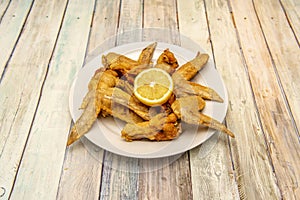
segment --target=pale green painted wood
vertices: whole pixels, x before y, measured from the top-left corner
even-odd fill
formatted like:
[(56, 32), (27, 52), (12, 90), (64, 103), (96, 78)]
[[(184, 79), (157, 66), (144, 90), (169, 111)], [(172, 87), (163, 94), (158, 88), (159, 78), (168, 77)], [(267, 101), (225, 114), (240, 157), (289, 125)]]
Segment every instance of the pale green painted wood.
[[(3, 198), (7, 198), (12, 189), (14, 180), (17, 172), (22, 155), (35, 113), (36, 108), (40, 97), (40, 91), (47, 72), (47, 67), (52, 54), (56, 39), (64, 12), (66, 1), (37, 1), (33, 6), (24, 30), (16, 48), (6, 71), (5, 75), (1, 81), (0, 90), (0, 101), (1, 105), (0, 110), (1, 115), (0, 120), (1, 128), (0, 153), (0, 186), (6, 189)], [(48, 16), (48, 18), (39, 16)], [(33, 173), (31, 170), (27, 172)]]
[[(13, 51), (16, 43), (20, 34), (21, 34), (22, 28), (26, 20), (26, 18), (29, 12), (33, 1), (31, 0), (26, 0), (22, 1), (12, 1), (1, 21), (0, 26), (0, 78), (2, 74), (11, 54), (13, 54)], [(0, 5), (0, 15), (1, 13), (1, 9), (2, 7)]]
[[(34, 120), (31, 127), (29, 138), (27, 144), (14, 186), (11, 199), (34, 199), (38, 197), (40, 199), (55, 199), (57, 193), (66, 147), (66, 142), (68, 137), (71, 120), (68, 107), (68, 100), (70, 87), (76, 73), (82, 66), (85, 54), (87, 41), (91, 23), (94, 5), (94, 0), (88, 1), (69, 1), (63, 22), (61, 18), (57, 19), (62, 25), (49, 67), (49, 69), (46, 77), (40, 77), (41, 81), (44, 81), (42, 91)], [(60, 12), (64, 11), (64, 4), (54, 3), (47, 6), (42, 2), (42, 6), (36, 7), (39, 9), (44, 8), (48, 10), (41, 15), (40, 13), (39, 18), (44, 15), (48, 15), (48, 19), (54, 18), (54, 16), (61, 16)], [(59, 10), (47, 11), (52, 7), (60, 6)], [(40, 35), (44, 36), (49, 33), (46, 32)], [(34, 25), (39, 22), (33, 21)], [(49, 28), (54, 26), (49, 24)], [(40, 44), (40, 47), (46, 47)], [(46, 69), (47, 65), (42, 67)]]
[[(104, 150), (92, 144), (87, 139), (83, 138), (82, 139), (68, 148), (65, 159), (58, 192), (58, 199), (98, 199), (100, 195), (100, 186), (102, 179), (102, 167)], [(106, 40), (117, 32), (117, 28), (120, 2), (116, 0), (108, 2), (104, 1), (96, 1), (95, 9), (91, 26), (90, 34), (88, 43), (87, 54), (88, 59), (91, 57), (95, 56), (102, 50), (109, 49), (115, 45), (115, 40)]]
[(0, 19), (3, 17), (10, 3), (10, 0), (1, 0), (0, 3)]

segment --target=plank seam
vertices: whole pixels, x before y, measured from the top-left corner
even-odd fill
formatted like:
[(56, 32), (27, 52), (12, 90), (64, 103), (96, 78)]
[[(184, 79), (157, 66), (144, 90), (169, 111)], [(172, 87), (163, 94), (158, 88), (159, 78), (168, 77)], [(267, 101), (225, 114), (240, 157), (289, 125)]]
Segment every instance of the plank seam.
[(190, 158), (191, 160), (190, 151), (187, 151), (188, 160), (189, 166), (188, 165), (189, 169), (189, 176), (190, 180), (191, 180), (189, 184), (191, 188), (191, 192), (190, 195), (192, 196), (190, 196), (193, 200), (193, 190), (192, 177), (191, 162)]
[[(64, 170), (64, 164), (61, 166), (61, 171), (59, 179), (58, 186), (56, 194), (56, 198), (57, 200), (59, 195), (60, 189), (60, 187), (59, 187), (61, 184), (62, 175)], [(67, 154), (69, 150), (70, 149), (66, 146), (64, 157), (64, 159), (63, 164), (64, 162), (65, 163), (67, 156)], [(69, 128), (69, 133), (73, 125), (72, 122)]]
[[(118, 17), (117, 22), (117, 29), (116, 34), (119, 34), (120, 24), (121, 13), (122, 7), (122, 0), (120, 0), (119, 7)], [(117, 46), (118, 42), (118, 37), (116, 37), (115, 46)]]
[(141, 19), (142, 25), (141, 25), (143, 29), (144, 27), (144, 6), (145, 0), (141, 0), (142, 4), (142, 8), (141, 13), (142, 11)]
[[(13, 55), (13, 53), (15, 50), (21, 36), (25, 26), (30, 13), (31, 13), (32, 8), (35, 1), (36, 0), (33, 0), (31, 4), (28, 12), (26, 16), (23, 24), (19, 34), (13, 48), (9, 57), (5, 65), (2, 73), (0, 77), (0, 85), (3, 79), (9, 63), (10, 63), (10, 61)], [(1, 20), (0, 22), (1, 24)], [(1, 19), (2, 21), (2, 18)]]
[[(69, 2), (69, 0), (67, 0), (62, 18), (59, 29), (57, 34), (56, 39), (54, 43), (54, 47), (51, 53), (46, 70), (44, 78), (39, 94), (40, 94), (38, 100), (37, 106), (36, 106), (32, 121), (30, 125), (30, 126), (23, 150), (21, 154), (20, 161), (18, 166), (16, 170), (16, 174), (14, 178), (12, 187), (9, 195), (9, 199), (10, 199), (13, 192), (14, 188), (15, 185), (22, 161), (31, 133), (32, 129), (35, 119), (39, 106), (40, 101), (42, 96), (42, 92), (46, 81), (50, 65), (51, 60), (53, 56), (55, 50), (62, 26), (65, 15), (66, 14), (67, 6)], [(30, 10), (31, 12), (32, 5), (33, 5), (32, 3)], [(23, 26), (22, 29), (24, 28)], [(26, 19), (27, 21), (27, 18)]]
[[(19, 110), (22, 99), (22, 96), (19, 100), (19, 101), (16, 111), (12, 120), (11, 126), (10, 126), (9, 130), (9, 134), (8, 135), (10, 134), (11, 130), (16, 118), (16, 116)], [(0, 158), (1, 158), (7, 142), (8, 138), (8, 136), (5, 141), (2, 149), (0, 154)]]
[(256, 17), (258, 21), (263, 37), (269, 54), (271, 59), (273, 69), (275, 73), (277, 81), (278, 84), (283, 97), (283, 99), (289, 115), (291, 119), (292, 124), (296, 133), (298, 137), (299, 142), (300, 142), (300, 138), (299, 131), (298, 129), (293, 115), (288, 101), (286, 93), (285, 93), (283, 85), (276, 66), (275, 61), (272, 54), (265, 34), (263, 30), (263, 28), (258, 15), (254, 0), (252, 0), (252, 2)]
[[(180, 31), (179, 26), (179, 20), (178, 7), (178, 0), (173, 0), (175, 1), (174, 5), (175, 3), (176, 17), (176, 26), (178, 31), (180, 32), (179, 29)], [(179, 39), (180, 41), (180, 38)]]
[[(93, 24), (94, 20), (95, 13), (96, 9), (96, 0), (94, 0), (94, 7), (91, 21), (90, 26), (90, 28), (89, 32), (88, 37), (89, 38), (90, 38), (92, 29)], [(88, 47), (90, 43), (90, 39), (89, 39), (88, 40), (87, 45), (86, 44), (86, 49), (85, 53), (84, 58), (86, 58), (89, 52), (88, 51)], [(85, 64), (85, 61), (84, 62)]]
[(294, 29), (293, 28), (292, 23), (289, 18), (286, 10), (282, 2), (282, 0), (278, 0), (281, 6), (282, 10), (284, 13), (287, 21), (291, 29), (291, 31), (292, 31), (296, 41), (297, 41), (298, 47), (300, 46), (299, 42), (297, 38), (297, 35)]
[[(235, 169), (236, 169), (234, 162), (233, 155), (232, 147), (230, 138), (227, 136), (228, 145), (230, 158), (231, 160), (231, 169), (233, 170), (233, 174), (236, 186), (237, 186), (238, 190), (238, 194), (240, 199), (241, 199), (241, 196), (240, 191), (238, 186), (239, 186), (237, 178)], [(203, 1), (204, 3), (205, 13), (208, 29), (209, 35), (209, 39), (212, 52), (213, 58), (213, 60), (216, 68), (216, 64), (214, 52), (213, 41), (211, 39), (211, 31), (209, 23), (208, 15), (207, 10), (206, 2), (205, 0)], [(236, 25), (234, 20), (234, 16), (230, 5), (228, 5), (228, 7), (232, 20), (235, 29), (236, 31)], [(225, 117), (225, 124), (227, 127), (227, 121)], [(227, 3), (229, 4), (228, 1)]]
[(3, 14), (0, 18), (0, 25), (2, 21), (2, 20), (8, 9), (12, 1), (13, 0), (10, 0), (5, 9), (4, 10)]
[[(267, 149), (267, 154), (269, 162), (270, 165), (274, 174), (275, 180), (277, 184), (278, 182), (277, 176), (276, 176), (272, 158), (268, 149), (267, 139), (265, 131), (263, 126), (262, 123), (261, 115), (258, 113), (260, 113), (258, 107), (256, 99), (254, 94), (253, 87), (248, 69), (248, 64), (247, 66), (245, 55), (242, 48), (240, 36), (238, 35), (240, 35), (237, 26), (235, 30), (240, 51), (243, 64), (245, 72), (246, 72), (251, 89), (251, 95), (252, 95), (255, 108), (255, 112), (258, 119), (258, 122), (262, 132), (264, 139), (265, 144)], [(234, 14), (232, 10), (231, 1), (232, 0), (227, 0), (228, 4), (229, 7), (232, 12), (232, 15), (234, 21)], [(240, 185), (238, 188), (240, 195)], [(278, 184), (277, 185), (278, 189), (279, 188)], [(281, 196), (281, 192), (280, 190), (280, 194)], [(237, 182), (237, 179), (236, 180)]]

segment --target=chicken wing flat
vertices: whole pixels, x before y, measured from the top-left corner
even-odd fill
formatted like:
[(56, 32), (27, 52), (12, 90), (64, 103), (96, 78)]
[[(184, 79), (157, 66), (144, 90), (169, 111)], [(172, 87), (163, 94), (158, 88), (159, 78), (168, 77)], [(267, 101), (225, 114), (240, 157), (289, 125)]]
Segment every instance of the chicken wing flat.
[[(139, 140), (144, 139), (159, 141), (170, 140), (177, 138), (180, 134), (181, 132), (181, 128), (180, 123), (177, 123), (177, 118), (173, 116), (166, 116), (165, 113), (160, 113), (152, 118), (151, 120), (139, 123), (134, 124), (130, 123), (126, 124), (122, 131), (121, 132), (123, 138), (127, 141)], [(174, 119), (176, 120), (174, 123)]]
[(178, 118), (185, 122), (189, 124), (200, 125), (201, 125), (218, 130), (219, 130), (227, 134), (232, 137), (234, 137), (234, 135), (231, 131), (227, 129), (225, 125), (214, 119), (206, 115), (201, 113), (198, 109), (194, 109), (197, 107), (198, 103), (197, 101), (186, 101), (186, 99), (177, 100), (173, 101), (175, 102), (170, 106)]
[(181, 105), (184, 105), (185, 110), (196, 110), (200, 111), (203, 110), (206, 104), (204, 100), (199, 96), (184, 96), (186, 97), (181, 97), (176, 99), (172, 104), (171, 107), (173, 111), (175, 110), (179, 110), (181, 109)]
[(137, 61), (127, 57), (126, 56), (115, 53), (108, 53), (105, 57), (103, 54), (102, 59), (102, 61), (103, 65), (107, 68), (109, 68), (115, 71), (117, 71), (124, 75), (125, 74), (132, 69), (137, 66), (141, 64)]
[(178, 70), (173, 73), (175, 74), (179, 74), (186, 80), (191, 80), (205, 65), (208, 61), (209, 57), (208, 54), (200, 54), (199, 51), (195, 58), (178, 68)]
[(68, 146), (72, 144), (86, 133), (88, 132), (88, 131), (96, 120), (99, 113), (101, 109), (101, 99), (99, 98), (99, 94), (97, 94), (97, 90), (91, 90), (89, 95), (90, 97), (84, 110), (82, 114), (72, 127), (67, 143)]
[(196, 95), (202, 97), (203, 99), (210, 100), (218, 102), (223, 102), (223, 100), (215, 90), (206, 86), (201, 85), (197, 83), (185, 80), (180, 74), (175, 74), (175, 72), (172, 76), (172, 77), (174, 84), (174, 92), (178, 98), (179, 97), (180, 97), (192, 95)]
[(156, 42), (154, 43), (153, 43), (149, 45), (145, 48), (142, 51), (139, 56), (138, 61), (141, 64), (149, 64), (151, 63), (154, 52), (157, 45), (157, 42)]
[(101, 107), (102, 91), (107, 88), (113, 87), (118, 83), (117, 73), (111, 70), (106, 70), (103, 68), (99, 68), (101, 69), (96, 70), (95, 74), (89, 82), (88, 87), (88, 92), (85, 96), (83, 100), (80, 108), (83, 109), (83, 112), (72, 127), (68, 140), (67, 145), (69, 145), (73, 143), (85, 134), (92, 126), (95, 121), (96, 121), (97, 117), (101, 111)]
[(131, 95), (118, 88), (114, 87), (116, 88), (109, 88), (104, 91), (103, 92), (103, 98), (106, 98), (115, 103), (117, 103), (124, 106), (128, 108), (134, 112), (138, 115), (145, 120), (149, 120), (150, 119), (149, 112), (149, 108), (145, 105), (138, 101)]
[(112, 102), (111, 99), (105, 98), (105, 96), (102, 100), (102, 104), (101, 108), (102, 108), (101, 112), (101, 116), (104, 117), (111, 116), (115, 118), (117, 118), (127, 123), (133, 123), (133, 124), (142, 122), (144, 121), (142, 118), (132, 111), (125, 106), (115, 103)]
[(178, 66), (179, 66), (177, 60), (174, 55), (169, 49), (165, 49), (162, 54), (158, 57), (157, 64), (157, 66), (155, 67), (163, 69), (171, 74), (175, 71)]

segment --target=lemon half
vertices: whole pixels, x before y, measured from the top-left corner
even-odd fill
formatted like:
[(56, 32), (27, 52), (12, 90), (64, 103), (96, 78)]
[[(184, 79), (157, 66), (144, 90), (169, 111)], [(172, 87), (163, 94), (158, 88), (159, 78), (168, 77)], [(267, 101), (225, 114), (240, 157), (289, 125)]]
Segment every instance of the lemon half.
[(146, 105), (151, 106), (161, 105), (162, 104), (168, 101), (172, 94), (174, 86), (173, 81), (170, 75), (165, 71), (161, 69), (157, 68), (151, 68), (144, 70), (137, 75), (134, 81), (134, 94), (140, 101)]

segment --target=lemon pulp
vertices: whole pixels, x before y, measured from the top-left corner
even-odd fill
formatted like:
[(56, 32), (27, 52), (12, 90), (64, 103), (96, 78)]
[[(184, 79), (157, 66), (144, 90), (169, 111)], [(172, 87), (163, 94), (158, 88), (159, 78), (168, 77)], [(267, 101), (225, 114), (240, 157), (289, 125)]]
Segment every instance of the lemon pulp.
[(135, 79), (134, 84), (134, 95), (143, 103), (149, 106), (151, 106), (160, 105), (168, 101), (168, 100), (172, 94), (173, 90), (173, 82), (171, 76), (165, 71), (161, 69), (157, 68), (149, 68), (139, 73)]

